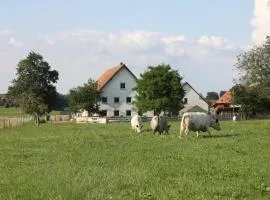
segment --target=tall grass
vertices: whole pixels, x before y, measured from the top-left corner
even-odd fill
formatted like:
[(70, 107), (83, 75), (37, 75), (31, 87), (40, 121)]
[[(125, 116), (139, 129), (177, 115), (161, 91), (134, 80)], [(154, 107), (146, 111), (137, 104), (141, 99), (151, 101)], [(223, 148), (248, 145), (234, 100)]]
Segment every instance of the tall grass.
[(52, 123), (42, 124), (39, 128), (27, 123), (24, 127), (5, 130), (0, 130), (0, 199), (149, 199), (270, 199), (270, 120), (259, 120), (261, 121), (222, 122), (222, 134), (212, 131), (212, 138), (203, 133), (200, 138), (196, 138), (196, 134), (191, 132), (186, 138), (178, 139), (179, 123), (173, 123), (169, 135), (153, 135), (148, 124), (144, 125), (145, 131), (141, 133), (132, 132), (129, 123), (119, 123), (105, 125), (97, 124), (76, 124), (70, 123), (56, 124)]

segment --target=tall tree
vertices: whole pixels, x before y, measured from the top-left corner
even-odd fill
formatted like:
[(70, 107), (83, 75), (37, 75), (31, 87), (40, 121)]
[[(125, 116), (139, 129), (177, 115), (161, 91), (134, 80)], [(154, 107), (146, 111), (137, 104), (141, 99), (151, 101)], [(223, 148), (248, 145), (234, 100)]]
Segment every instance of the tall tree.
[(63, 110), (69, 106), (69, 101), (67, 95), (62, 94), (58, 93), (57, 93), (55, 102), (53, 106), (53, 109), (56, 110)]
[(137, 85), (134, 89), (137, 93), (135, 96), (135, 104), (139, 111), (144, 112), (151, 110), (154, 110), (155, 113), (158, 114), (162, 111), (166, 111), (171, 112), (174, 114), (178, 114), (179, 110), (184, 106), (182, 100), (185, 93), (182, 87), (181, 82), (182, 78), (178, 72), (178, 71), (171, 69), (170, 65), (161, 64), (156, 66), (149, 66), (147, 71), (141, 74), (139, 79), (137, 81)]
[(12, 85), (8, 87), (8, 92), (7, 96), (14, 104), (18, 105), (26, 112), (34, 115), (36, 125), (39, 125), (39, 119), (40, 115), (46, 112), (50, 111), (54, 103), (56, 96), (56, 89), (53, 84), (57, 83), (58, 78), (59, 74), (56, 70), (50, 70), (50, 66), (43, 58), (40, 54), (34, 52), (30, 52), (26, 58), (21, 60), (18, 64), (17, 69), (16, 78), (12, 81)]
[(264, 86), (269, 85), (270, 85), (270, 37), (268, 36), (267, 36), (264, 44), (260, 46), (256, 46), (240, 55), (237, 58), (236, 68), (240, 71), (240, 78), (239, 80), (241, 84), (246, 85), (253, 85), (255, 84)]
[(241, 105), (240, 111), (243, 113), (246, 119), (255, 114), (256, 112), (256, 108), (259, 103), (259, 99), (257, 97), (256, 93), (250, 88), (246, 86), (240, 85), (242, 84), (238, 84), (233, 87), (234, 103), (235, 104)]
[[(240, 78), (236, 81), (247, 89), (245, 90), (255, 95), (260, 100), (256, 104), (256, 110), (261, 112), (266, 110), (269, 108), (270, 100), (270, 37), (267, 36), (264, 44), (260, 45), (261, 46), (256, 46), (240, 55), (237, 58), (236, 68), (240, 71)], [(237, 96), (237, 93), (234, 95)]]
[(97, 90), (97, 82), (91, 79), (89, 79), (88, 82), (83, 84), (83, 86), (79, 86), (70, 90), (68, 95), (69, 101), (70, 109), (72, 112), (76, 112), (80, 110), (86, 110), (90, 113), (98, 113), (99, 111), (99, 103), (101, 100), (101, 95), (100, 91)]
[(205, 100), (208, 104), (210, 107), (219, 97), (217, 92), (211, 91), (212, 92), (207, 92), (205, 99)]
[(241, 105), (240, 111), (244, 114), (245, 118), (248, 118), (258, 113), (268, 113), (270, 110), (270, 101), (264, 97), (264, 94), (261, 94), (261, 90), (260, 90), (255, 86), (247, 86), (239, 84), (237, 84), (233, 86), (234, 105), (235, 104)]
[(211, 91), (212, 92), (207, 92), (206, 99), (211, 100), (215, 100), (219, 99), (219, 96), (217, 92)]

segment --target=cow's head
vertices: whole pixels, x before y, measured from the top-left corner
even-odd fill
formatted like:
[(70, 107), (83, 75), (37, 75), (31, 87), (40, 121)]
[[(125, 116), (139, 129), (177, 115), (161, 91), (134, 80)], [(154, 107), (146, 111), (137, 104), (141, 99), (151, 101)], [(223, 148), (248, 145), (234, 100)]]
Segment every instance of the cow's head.
[(141, 124), (137, 124), (136, 127), (136, 131), (140, 133), (142, 130), (143, 125)]
[(220, 124), (218, 119), (217, 118), (213, 118), (212, 117), (210, 126), (215, 129), (219, 131), (220, 130), (221, 130)]

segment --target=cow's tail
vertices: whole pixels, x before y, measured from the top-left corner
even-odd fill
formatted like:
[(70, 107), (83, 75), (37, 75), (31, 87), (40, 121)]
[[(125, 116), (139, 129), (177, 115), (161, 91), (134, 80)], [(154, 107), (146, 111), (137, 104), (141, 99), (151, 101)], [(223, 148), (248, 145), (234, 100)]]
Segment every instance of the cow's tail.
[(179, 137), (182, 137), (184, 133), (186, 125), (185, 124), (185, 115), (184, 113), (181, 120), (180, 129), (180, 133)]

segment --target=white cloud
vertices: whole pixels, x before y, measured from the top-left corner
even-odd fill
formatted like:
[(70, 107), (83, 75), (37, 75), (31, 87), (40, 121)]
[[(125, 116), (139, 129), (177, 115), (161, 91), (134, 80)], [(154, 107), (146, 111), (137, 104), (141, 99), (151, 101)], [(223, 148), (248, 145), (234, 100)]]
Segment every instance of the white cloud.
[[(232, 79), (221, 79), (215, 73), (230, 77), (233, 66), (231, 62), (237, 55), (234, 49), (226, 49), (230, 44), (229, 40), (216, 36), (204, 36), (198, 39), (180, 35), (170, 35), (165, 33), (149, 32), (141, 30), (137, 30), (117, 32), (102, 32), (94, 30), (84, 29), (77, 29), (73, 30), (69, 30), (50, 35), (29, 37), (20, 37), (21, 43), (14, 37), (9, 36), (9, 44), (15, 47), (22, 47), (16, 50), (6, 46), (0, 44), (0, 51), (5, 48), (10, 48), (5, 54), (0, 55), (0, 59), (4, 58), (4, 63), (0, 66), (5, 66), (4, 70), (14, 70), (18, 61), (26, 56), (28, 52), (33, 50), (42, 54), (45, 60), (49, 62), (52, 68), (59, 71), (60, 77), (57, 87), (59, 92), (66, 93), (72, 88), (77, 86), (85, 82), (90, 78), (97, 79), (105, 70), (122, 62), (126, 63), (137, 76), (144, 71), (150, 65), (156, 65), (164, 62), (170, 64), (177, 69), (181, 66), (180, 74), (184, 75), (189, 81), (197, 86), (197, 90), (203, 93), (217, 88), (226, 89), (231, 86)], [(8, 87), (8, 83), (15, 77), (13, 76), (1, 76), (0, 81), (0, 85), (6, 86), (2, 90)], [(205, 80), (205, 74), (213, 78)], [(205, 88), (212, 84), (213, 88)], [(13, 57), (16, 52), (16, 58)]]
[(122, 32), (119, 39), (120, 39), (120, 43), (126, 46), (134, 48), (144, 48), (144, 49), (152, 47), (158, 45), (160, 41), (160, 35), (162, 34), (155, 32), (150, 32), (138, 30), (139, 31), (132, 31)]
[(16, 41), (18, 40), (13, 37), (10, 37), (9, 40), (9, 42), (7, 42), (15, 48), (20, 48), (22, 45), (22, 43), (18, 41)]
[(46, 35), (47, 36), (44, 36), (38, 37), (38, 40), (42, 41), (47, 44), (52, 45), (56, 44), (55, 43), (50, 37)]
[(0, 30), (0, 36), (9, 36), (11, 33), (11, 31), (6, 29), (2, 29), (4, 30)]
[(232, 46), (233, 45), (229, 44), (229, 40), (226, 38), (219, 37), (215, 36), (211, 36), (203, 35), (205, 36), (201, 36), (198, 41), (198, 44), (211, 47), (224, 49), (225, 48), (231, 48)]
[(182, 36), (183, 35), (179, 36), (171, 36), (162, 38), (162, 41), (166, 44), (172, 44), (184, 42), (187, 40), (186, 36)]
[(256, 44), (261, 44), (265, 39), (267, 35), (270, 35), (270, 0), (254, 0), (254, 16), (252, 20), (251, 19), (251, 24), (253, 28), (252, 37), (252, 42)]

